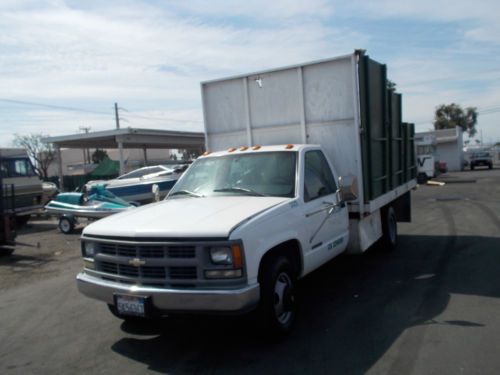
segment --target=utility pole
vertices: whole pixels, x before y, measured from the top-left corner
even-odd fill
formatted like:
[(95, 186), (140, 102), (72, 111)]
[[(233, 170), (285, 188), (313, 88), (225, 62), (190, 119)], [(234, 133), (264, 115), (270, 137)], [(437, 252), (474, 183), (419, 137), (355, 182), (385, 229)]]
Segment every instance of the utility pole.
[(116, 102), (114, 103), (115, 111), (115, 117), (116, 125), (116, 129), (120, 129), (119, 117), (118, 112), (118, 106)]
[[(86, 173), (85, 166), (86, 163), (89, 164), (91, 163), (90, 158), (90, 151), (89, 149), (85, 149), (83, 150), (84, 160), (84, 164), (83, 169), (85, 174)], [(80, 126), (79, 129), (87, 134), (88, 134), (91, 128), (90, 126)]]

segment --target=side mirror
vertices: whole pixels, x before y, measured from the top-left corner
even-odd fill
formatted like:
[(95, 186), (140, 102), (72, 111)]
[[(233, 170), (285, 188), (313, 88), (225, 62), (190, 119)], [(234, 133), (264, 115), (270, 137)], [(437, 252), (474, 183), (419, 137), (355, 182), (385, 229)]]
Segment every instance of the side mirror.
[(339, 190), (341, 201), (352, 201), (357, 199), (357, 190), (358, 192), (357, 183), (357, 178), (351, 174), (347, 176), (341, 176), (338, 178), (339, 186)]

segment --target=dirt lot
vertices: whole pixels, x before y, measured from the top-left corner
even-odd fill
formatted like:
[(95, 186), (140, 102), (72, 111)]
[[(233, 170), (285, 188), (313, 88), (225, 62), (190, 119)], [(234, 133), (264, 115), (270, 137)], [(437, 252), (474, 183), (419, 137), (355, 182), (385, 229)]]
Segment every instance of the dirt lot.
[(306, 278), (300, 285), (301, 308), (297, 328), (286, 341), (270, 342), (258, 334), (253, 322), (246, 319), (193, 317), (131, 326), (111, 316), (103, 304), (83, 297), (77, 292), (74, 279), (81, 266), (78, 234), (66, 236), (58, 232), (55, 221), (35, 220), (18, 235), (19, 246), (13, 256), (0, 258), (0, 373), (27, 374), (110, 373), (191, 373), (356, 374), (496, 374), (500, 366), (500, 195), (500, 169), (450, 173), (442, 178), (449, 183), (441, 187), (421, 186), (413, 195), (413, 223), (399, 225), (400, 241), (397, 251), (389, 254), (370, 250), (362, 256), (341, 256)]
[(79, 268), (79, 238), (82, 228), (81, 226), (73, 235), (62, 235), (57, 228), (57, 220), (53, 219), (34, 216), (24, 229), (19, 231), (17, 239), (18, 244), (14, 253), (8, 257), (0, 257), (0, 291), (23, 285), (32, 283), (60, 275), (70, 269), (76, 273)]

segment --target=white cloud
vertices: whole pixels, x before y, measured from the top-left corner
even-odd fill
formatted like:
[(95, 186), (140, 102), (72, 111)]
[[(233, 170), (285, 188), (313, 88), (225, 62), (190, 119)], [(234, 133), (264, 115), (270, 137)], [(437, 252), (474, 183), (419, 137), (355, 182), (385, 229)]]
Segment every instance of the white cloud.
[(255, 0), (251, 1), (243, 0), (228, 1), (222, 0), (212, 0), (209, 2), (202, 0), (195, 0), (187, 1), (179, 0), (172, 3), (181, 9), (188, 11), (192, 14), (216, 17), (233, 17), (238, 16), (256, 20), (261, 20), (278, 19), (280, 21), (297, 17), (316, 17), (325, 18), (333, 14), (334, 9), (331, 1), (325, 0), (297, 0), (293, 1), (285, 0), (276, 0), (272, 1), (264, 0)]

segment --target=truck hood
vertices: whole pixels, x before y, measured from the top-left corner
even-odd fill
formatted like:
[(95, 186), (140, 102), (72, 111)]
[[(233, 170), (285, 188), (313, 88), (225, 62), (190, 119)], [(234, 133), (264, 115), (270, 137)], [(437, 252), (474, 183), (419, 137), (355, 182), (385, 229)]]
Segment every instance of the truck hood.
[(93, 223), (85, 228), (83, 235), (97, 236), (142, 237), (167, 237), (171, 238), (210, 237), (227, 238), (234, 227), (242, 222), (290, 198), (278, 197), (227, 196), (196, 198), (192, 197), (171, 199), (119, 213)]

